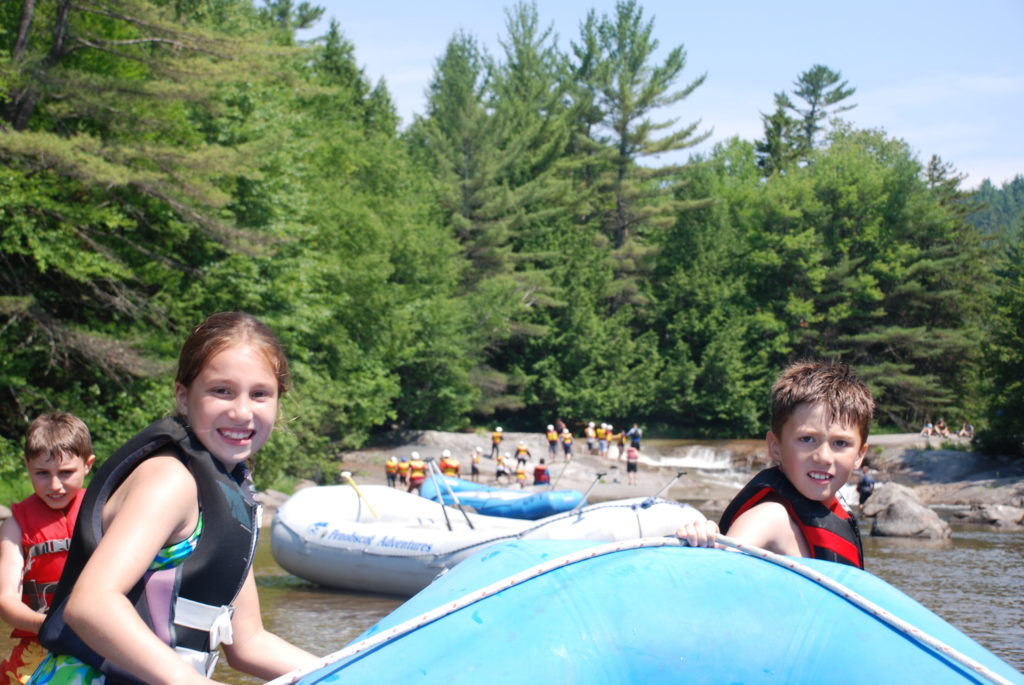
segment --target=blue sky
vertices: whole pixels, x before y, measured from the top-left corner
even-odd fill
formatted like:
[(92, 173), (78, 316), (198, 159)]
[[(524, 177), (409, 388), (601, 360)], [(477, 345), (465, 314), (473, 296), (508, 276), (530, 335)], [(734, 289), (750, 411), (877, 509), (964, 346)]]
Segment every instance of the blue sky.
[[(734, 0), (729, 1), (649, 0), (641, 3), (645, 17), (652, 18), (660, 54), (681, 44), (687, 52), (687, 65), (679, 80), (680, 87), (706, 72), (706, 83), (662, 118), (679, 116), (679, 126), (701, 120), (702, 130), (712, 129), (711, 140), (694, 149), (705, 152), (713, 143), (737, 135), (752, 141), (762, 135), (761, 113), (773, 109), (773, 92), (790, 89), (798, 74), (819, 63), (840, 72), (857, 93), (849, 100), (858, 106), (844, 115), (858, 127), (879, 128), (907, 142), (924, 163), (935, 153), (967, 175), (966, 187), (974, 187), (985, 177), (999, 185), (1024, 172), (1024, 0), (861, 0), (857, 2)], [(324, 33), (332, 16), (355, 47), (357, 60), (373, 82), (384, 77), (405, 125), (424, 108), (424, 93), (447, 42), (460, 29), (474, 36), (493, 56), (502, 56), (499, 40), (505, 33), (505, 8), (513, 3), (484, 0), (312, 0), (326, 9), (324, 21), (299, 35), (305, 40)], [(552, 25), (562, 49), (567, 51), (589, 9), (612, 15), (615, 0), (536, 0), (542, 26)]]

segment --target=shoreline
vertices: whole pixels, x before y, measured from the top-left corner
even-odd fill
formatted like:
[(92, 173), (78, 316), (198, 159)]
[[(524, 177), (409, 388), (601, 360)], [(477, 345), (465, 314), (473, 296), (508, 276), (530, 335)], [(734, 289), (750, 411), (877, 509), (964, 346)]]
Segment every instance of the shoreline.
[[(1024, 463), (942, 447), (968, 441), (955, 438), (924, 438), (917, 434), (889, 434), (870, 437), (866, 462), (880, 483), (893, 482), (913, 488), (925, 504), (952, 507), (1000, 505), (1024, 508)], [(547, 461), (557, 489), (577, 489), (585, 492), (592, 487), (588, 499), (593, 502), (658, 494), (679, 471), (688, 471), (661, 495), (667, 498), (688, 502), (708, 512), (720, 511), (740, 487), (696, 470), (657, 466), (659, 458), (677, 454), (688, 445), (708, 445), (731, 454), (733, 469), (755, 472), (769, 463), (763, 440), (644, 440), (636, 487), (627, 484), (624, 460), (587, 455), (585, 439), (576, 438), (573, 459), (566, 464), (560, 448), (554, 461)], [(410, 430), (393, 432), (362, 449), (342, 452), (337, 470), (351, 472), (358, 483), (385, 485), (384, 462), (389, 456), (408, 456), (415, 450), (424, 458), (439, 459), (442, 449), (448, 449), (461, 461), (463, 478), (469, 475), (469, 453), (476, 447), (483, 448), (485, 456), (480, 463), (482, 483), (494, 484), (495, 462), (486, 456), (490, 448), (490, 434)], [(501, 453), (513, 453), (520, 440), (530, 449), (529, 473), (539, 458), (549, 459), (548, 444), (542, 434), (507, 432), (501, 447)], [(609, 451), (613, 457), (617, 451), (614, 446)]]

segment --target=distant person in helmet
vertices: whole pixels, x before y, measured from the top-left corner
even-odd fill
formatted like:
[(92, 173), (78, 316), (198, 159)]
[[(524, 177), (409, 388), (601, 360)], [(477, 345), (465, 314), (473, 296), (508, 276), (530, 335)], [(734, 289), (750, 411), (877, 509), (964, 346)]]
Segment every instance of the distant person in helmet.
[(492, 433), (492, 446), (490, 456), (493, 459), (500, 455), (500, 447), (503, 437), (503, 428), (498, 425)]

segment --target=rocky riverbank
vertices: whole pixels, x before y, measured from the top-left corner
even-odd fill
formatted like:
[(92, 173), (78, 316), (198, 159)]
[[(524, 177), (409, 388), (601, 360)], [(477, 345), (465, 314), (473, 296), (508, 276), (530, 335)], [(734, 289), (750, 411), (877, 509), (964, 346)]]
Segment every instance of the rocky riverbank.
[[(926, 439), (914, 434), (872, 436), (867, 461), (879, 483), (894, 482), (911, 488), (923, 505), (955, 509), (954, 517), (1002, 526), (1019, 525), (1024, 517), (1024, 464), (1005, 459), (987, 457), (967, 451), (966, 441)], [(711, 517), (717, 515), (750, 475), (768, 463), (763, 440), (714, 441), (714, 453), (730, 455), (733, 478), (695, 468), (684, 469), (659, 465), (664, 461), (674, 461), (692, 445), (679, 441), (644, 441), (637, 485), (627, 485), (624, 461), (615, 458), (603, 459), (587, 454), (584, 440), (576, 439), (574, 458), (567, 464), (560, 449), (554, 463), (548, 463), (557, 488), (588, 490), (590, 502), (656, 494), (664, 488), (662, 496), (694, 504)], [(469, 474), (469, 454), (476, 446), (490, 452), (490, 434), (431, 431), (395, 431), (364, 449), (342, 453), (338, 471), (349, 471), (359, 483), (385, 484), (383, 462), (390, 456), (408, 456), (415, 450), (423, 457), (439, 459), (442, 449), (448, 449), (462, 461), (463, 474)], [(520, 440), (528, 446), (532, 456), (530, 469), (539, 457), (548, 458), (548, 445), (541, 434), (507, 432), (500, 451), (513, 453)], [(494, 482), (495, 462), (486, 458), (481, 461), (482, 482)], [(677, 480), (673, 480), (680, 470), (687, 471)], [(965, 449), (949, 449), (963, 445)]]

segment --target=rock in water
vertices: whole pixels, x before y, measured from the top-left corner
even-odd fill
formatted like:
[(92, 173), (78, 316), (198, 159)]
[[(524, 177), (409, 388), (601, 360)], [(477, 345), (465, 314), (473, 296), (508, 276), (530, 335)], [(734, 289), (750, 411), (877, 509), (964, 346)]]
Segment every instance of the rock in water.
[(899, 537), (917, 537), (933, 539), (947, 539), (951, 537), (952, 531), (948, 523), (944, 521), (931, 509), (908, 497), (909, 498), (896, 498), (877, 514), (870, 534), (876, 536)]

